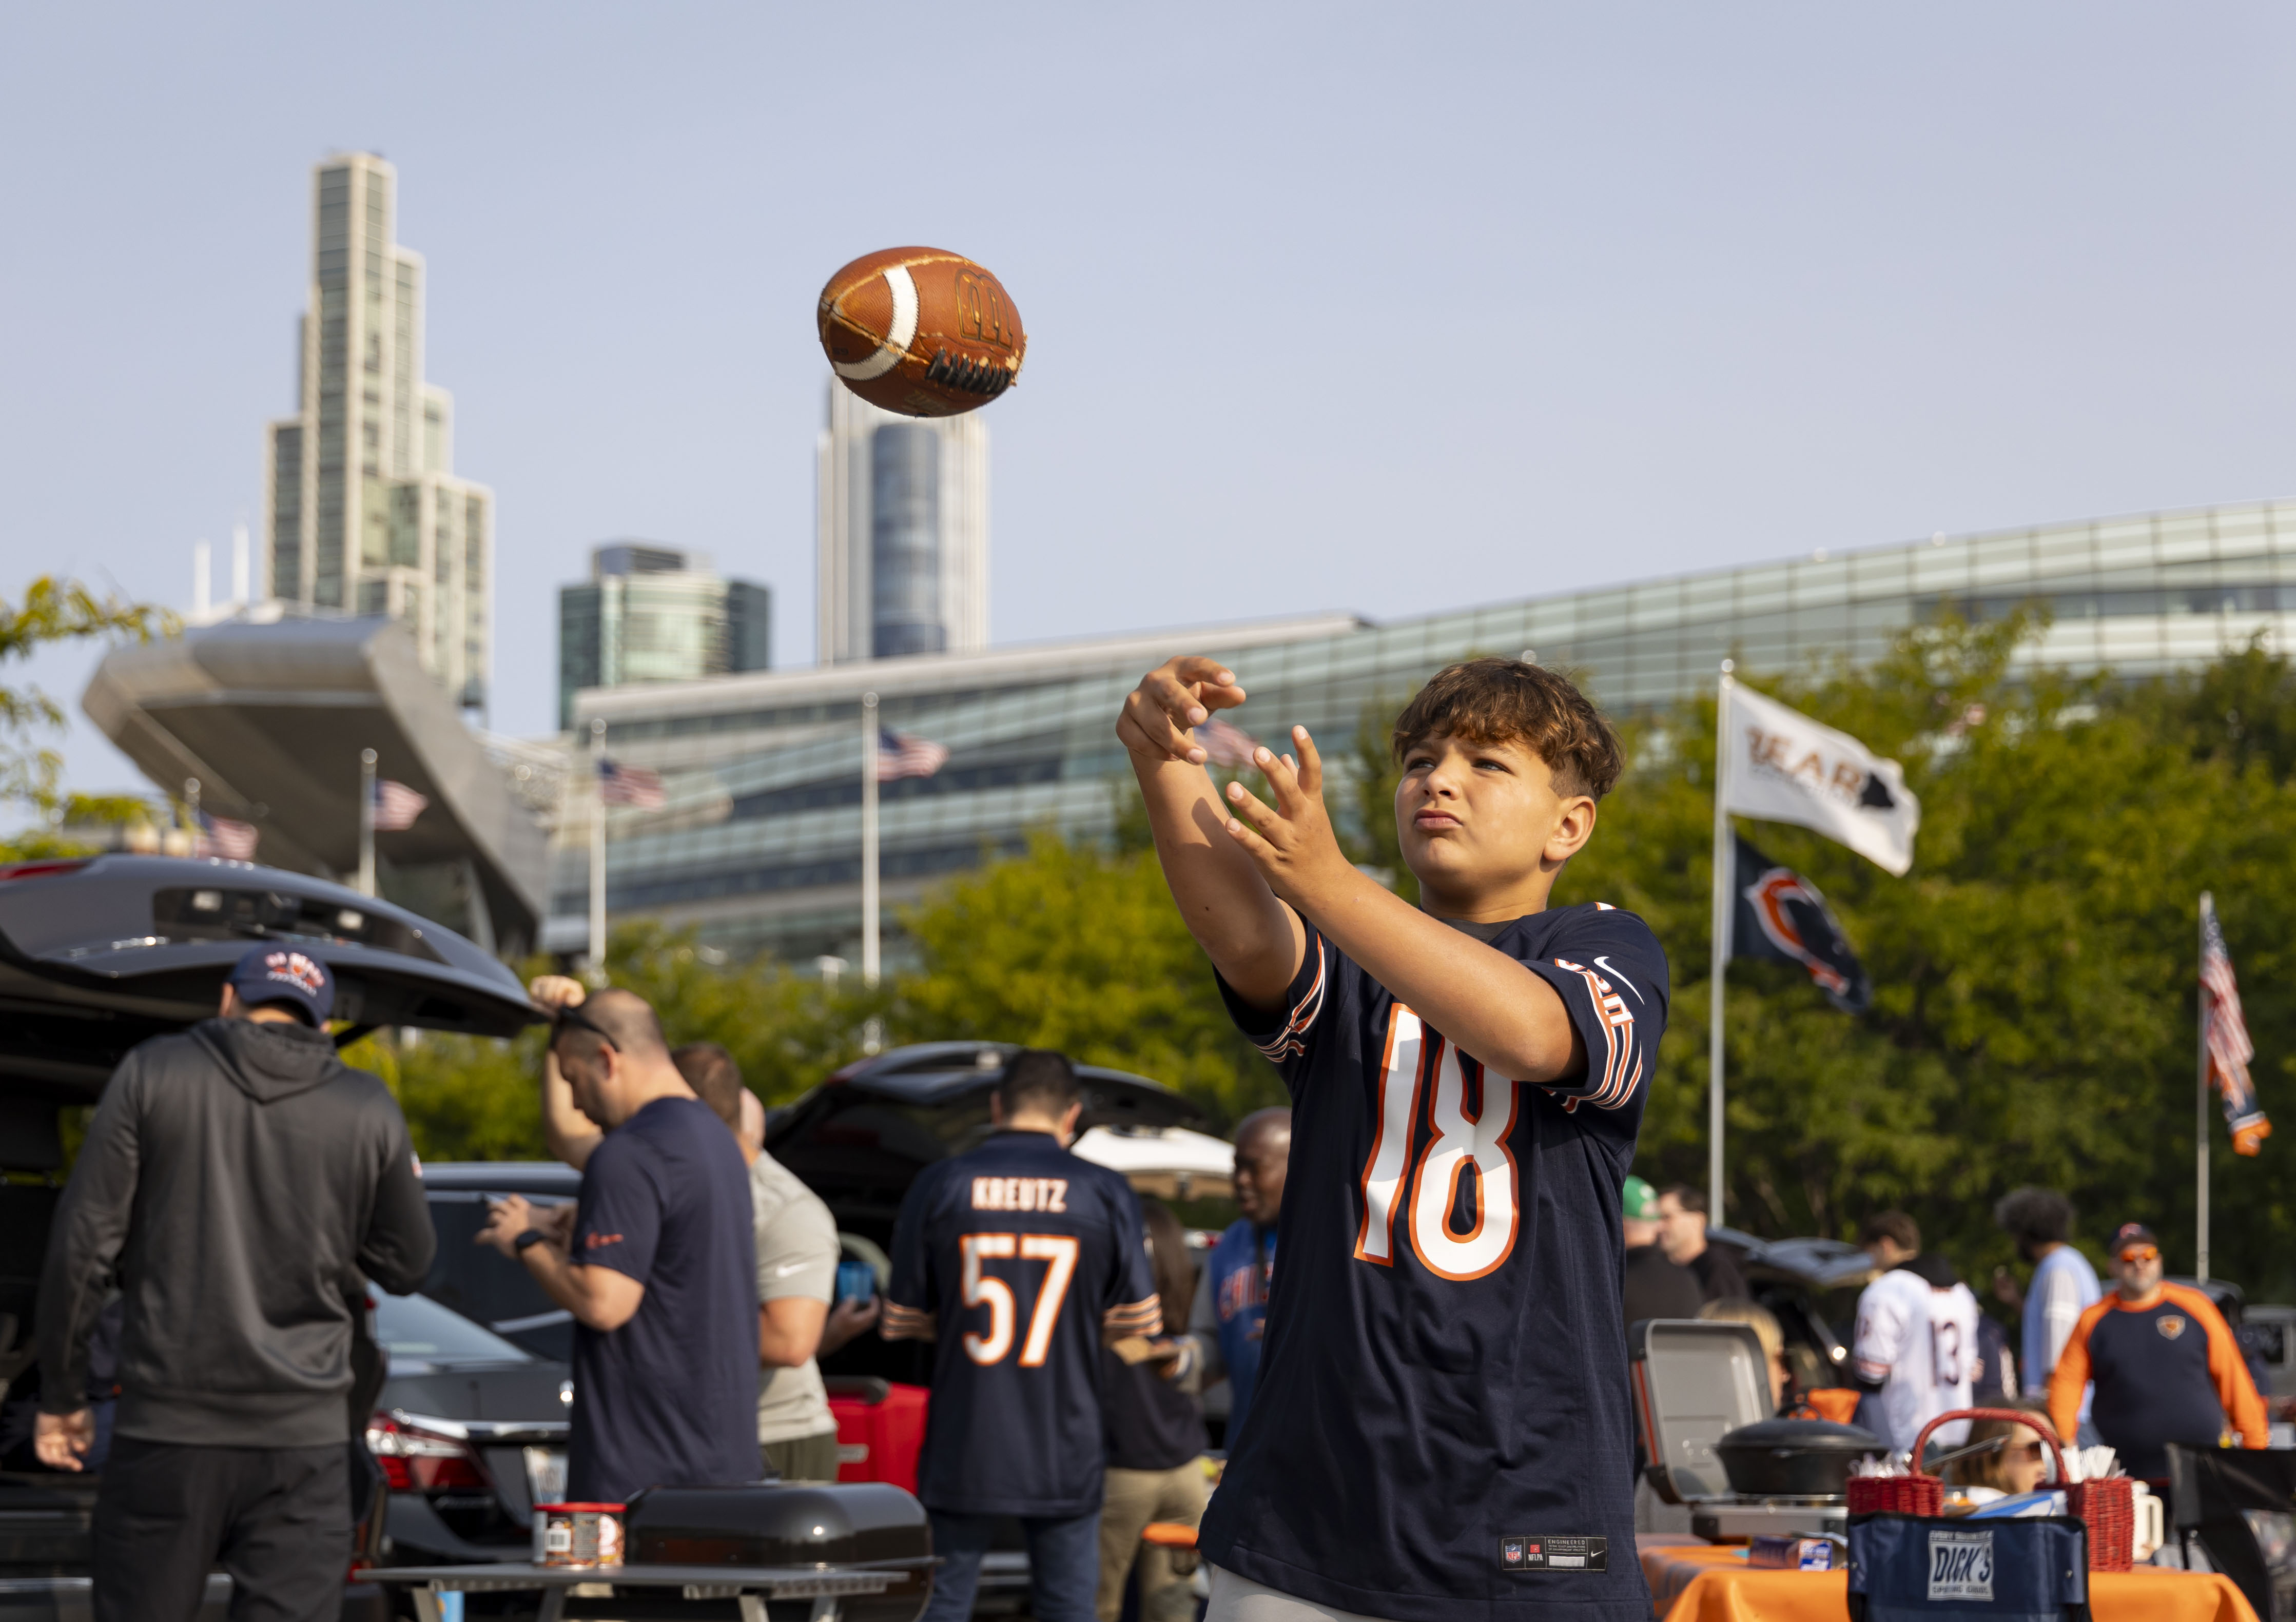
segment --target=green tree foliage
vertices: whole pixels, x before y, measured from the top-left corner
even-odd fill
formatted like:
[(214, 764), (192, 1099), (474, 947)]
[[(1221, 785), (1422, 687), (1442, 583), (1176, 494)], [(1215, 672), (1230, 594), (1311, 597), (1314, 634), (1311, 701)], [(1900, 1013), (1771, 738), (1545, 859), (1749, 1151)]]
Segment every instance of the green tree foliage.
[[(60, 786), (62, 758), (55, 750), (37, 744), (37, 734), (62, 726), (65, 717), (57, 701), (37, 687), (0, 681), (0, 807), (13, 803), (29, 811), (39, 824), (51, 825), (60, 820), (121, 820), (142, 810), (138, 803), (66, 795)], [(38, 648), (62, 642), (131, 637), (142, 640), (176, 630), (175, 617), (163, 609), (96, 595), (78, 583), (43, 576), (31, 581), (20, 604), (0, 596), (0, 671), (12, 661), (28, 659)], [(53, 834), (38, 830), (0, 844), (0, 860), (70, 853)]]
[[(2296, 1009), (2281, 992), (2295, 939), (2277, 901), (2296, 856), (2296, 797), (2276, 780), (2272, 748), (2242, 741), (2296, 735), (2296, 690), (2284, 661), (2251, 648), (2185, 681), (2116, 689), (2019, 668), (2015, 652), (2039, 627), (2020, 618), (1977, 627), (1953, 620), (1914, 633), (1878, 666), (1761, 686), (1901, 761), (1924, 809), (1915, 868), (1898, 880), (1816, 833), (1773, 823), (1746, 823), (1747, 835), (1824, 889), (1875, 979), (1874, 1008), (1858, 1020), (1835, 1013), (1798, 971), (1777, 964), (1734, 963), (1726, 1004), (1730, 1218), (1758, 1232), (1847, 1233), (1874, 1210), (1906, 1208), (1967, 1272), (2009, 1259), (2010, 1246), (1990, 1222), (1991, 1200), (2024, 1181), (2063, 1188), (2082, 1209), (2091, 1248), (2120, 1220), (2146, 1219), (2189, 1266), (2192, 1248), (2197, 893), (2214, 889), (2245, 987), (2267, 1109), (2296, 1069)], [(1645, 1175), (1704, 1183), (1713, 707), (1710, 700), (1636, 732), (1636, 766), (1555, 892), (1558, 903), (1603, 898), (1644, 914), (1669, 949), (1676, 994), (1641, 1147)], [(2289, 1290), (2296, 1167), (2284, 1143), (2268, 1143), (2262, 1159), (2234, 1161), (2210, 1106), (2216, 1148), (2214, 1270), (2274, 1291)], [(2244, 737), (2203, 738), (2193, 718), (2232, 708), (2225, 692), (2242, 695)]]

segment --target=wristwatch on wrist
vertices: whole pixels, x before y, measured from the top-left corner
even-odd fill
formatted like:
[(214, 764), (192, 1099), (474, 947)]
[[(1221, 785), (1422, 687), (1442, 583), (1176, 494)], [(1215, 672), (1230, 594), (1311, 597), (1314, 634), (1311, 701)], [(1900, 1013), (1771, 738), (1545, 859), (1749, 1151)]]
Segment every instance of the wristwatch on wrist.
[(522, 1254), (532, 1246), (545, 1241), (548, 1236), (542, 1231), (536, 1228), (529, 1228), (519, 1234), (513, 1241), (513, 1248), (516, 1252)]

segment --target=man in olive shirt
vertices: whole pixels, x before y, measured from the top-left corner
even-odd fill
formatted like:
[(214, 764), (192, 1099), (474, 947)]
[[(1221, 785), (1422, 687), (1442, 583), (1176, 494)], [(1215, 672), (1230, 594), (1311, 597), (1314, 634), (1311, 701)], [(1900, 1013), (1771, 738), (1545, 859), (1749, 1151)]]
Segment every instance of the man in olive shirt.
[(749, 1165), (752, 1200), (761, 1369), (757, 1416), (758, 1447), (765, 1467), (789, 1481), (834, 1481), (838, 1468), (838, 1435), (816, 1360), (832, 1296), (840, 1249), (833, 1218), (825, 1205), (742, 1129), (742, 1100), (747, 1092), (736, 1062), (724, 1047), (713, 1042), (680, 1046), (672, 1056), (682, 1075), (734, 1134)]

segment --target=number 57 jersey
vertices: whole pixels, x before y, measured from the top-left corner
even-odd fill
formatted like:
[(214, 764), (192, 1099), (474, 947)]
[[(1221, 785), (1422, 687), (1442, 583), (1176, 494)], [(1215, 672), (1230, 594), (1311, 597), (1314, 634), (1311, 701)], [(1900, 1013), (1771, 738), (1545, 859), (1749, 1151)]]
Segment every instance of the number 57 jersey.
[(1293, 1132), (1258, 1387), (1199, 1539), (1206, 1560), (1316, 1604), (1406, 1622), (1509, 1618), (1646, 1622), (1652, 1610), (1634, 1544), (1632, 1426), (1621, 1315), (1622, 1195), (1668, 1007), (1668, 964), (1649, 928), (1631, 913), (1590, 904), (1465, 930), (1526, 969), (1561, 999), (1587, 1054), (1584, 1070), (1542, 1085), (1493, 1075), (1310, 929), (1303, 964), (1278, 1010), (1262, 1013), (1228, 997), (1236, 1021), (1281, 1069), (1294, 1098)]
[(1102, 1339), (1156, 1333), (1161, 1323), (1136, 1198), (1121, 1175), (1072, 1156), (1046, 1132), (997, 1131), (972, 1151), (926, 1167), (905, 1196), (894, 1235), (892, 1274), (881, 1331), (885, 1338), (937, 1341), (927, 1431), (919, 1467), (919, 1497), (927, 1506), (954, 1511), (1066, 1518), (1096, 1511), (1103, 1498), (1104, 1446), (1101, 1404)]

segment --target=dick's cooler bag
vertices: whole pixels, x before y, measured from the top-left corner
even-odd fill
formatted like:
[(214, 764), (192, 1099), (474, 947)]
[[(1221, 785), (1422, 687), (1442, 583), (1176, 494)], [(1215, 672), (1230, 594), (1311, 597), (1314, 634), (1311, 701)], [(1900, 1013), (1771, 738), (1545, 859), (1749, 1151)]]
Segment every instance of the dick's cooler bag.
[(1849, 1612), (1853, 1622), (1931, 1622), (1939, 1618), (1988, 1618), (1998, 1622), (2088, 1622), (2087, 1528), (2071, 1517), (1975, 1519), (1876, 1513), (1852, 1517), (1849, 1524)]

